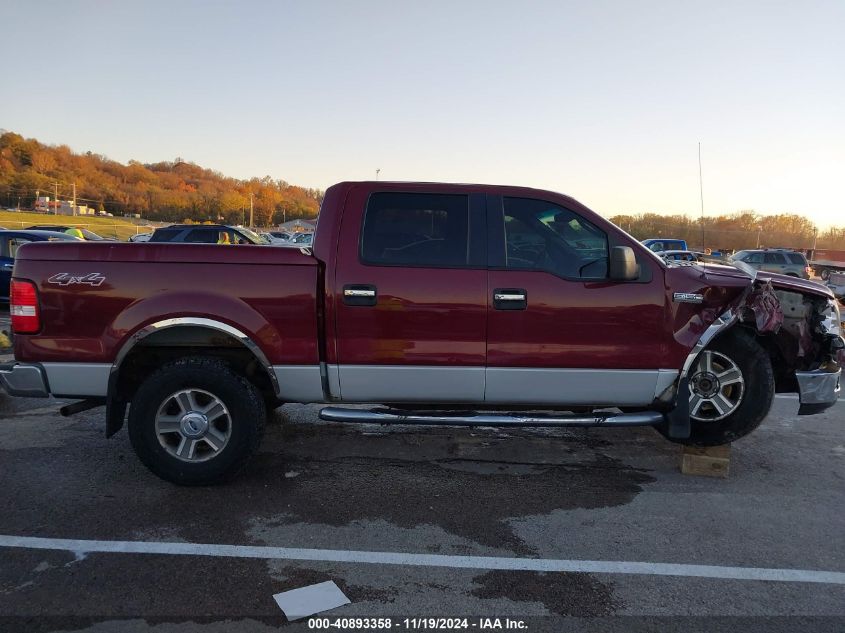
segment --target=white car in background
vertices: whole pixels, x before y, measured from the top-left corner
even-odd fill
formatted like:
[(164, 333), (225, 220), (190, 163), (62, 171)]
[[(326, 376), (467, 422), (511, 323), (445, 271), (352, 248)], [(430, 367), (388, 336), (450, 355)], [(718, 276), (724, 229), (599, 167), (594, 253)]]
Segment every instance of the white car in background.
[(260, 233), (264, 237), (268, 240), (271, 245), (276, 246), (291, 246), (292, 244), (290, 234), (280, 231), (265, 231)]
[(129, 242), (148, 242), (153, 234), (151, 233), (140, 233), (129, 237)]

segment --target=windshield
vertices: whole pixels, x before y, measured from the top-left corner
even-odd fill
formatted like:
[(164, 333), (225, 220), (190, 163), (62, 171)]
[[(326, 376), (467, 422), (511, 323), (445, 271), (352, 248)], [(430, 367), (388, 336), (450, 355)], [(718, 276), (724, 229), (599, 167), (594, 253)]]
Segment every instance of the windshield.
[(93, 241), (102, 241), (105, 239), (97, 234), (90, 231), (86, 229), (80, 229), (81, 232), (86, 240)]
[(270, 241), (265, 237), (250, 230), (245, 228), (237, 229), (254, 244), (270, 244)]

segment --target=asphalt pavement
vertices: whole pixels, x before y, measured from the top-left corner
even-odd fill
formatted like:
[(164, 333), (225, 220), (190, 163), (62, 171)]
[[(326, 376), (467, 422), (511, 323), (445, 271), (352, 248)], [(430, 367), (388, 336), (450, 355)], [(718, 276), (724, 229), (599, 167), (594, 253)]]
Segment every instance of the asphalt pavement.
[[(681, 475), (678, 448), (650, 429), (526, 430), (345, 426), (319, 422), (316, 406), (286, 406), (276, 411), (258, 456), (238, 480), (217, 488), (179, 488), (155, 478), (134, 457), (125, 431), (108, 440), (104, 437), (102, 408), (62, 419), (55, 400), (2, 399), (0, 421), (0, 631), (237, 631), (310, 630), (307, 621), (287, 623), (272, 594), (328, 580), (334, 581), (352, 602), (324, 614), (331, 618), (393, 617), (391, 630), (414, 630), (404, 617), (468, 617), (468, 629), (485, 630), (483, 618), (510, 618), (531, 630), (843, 630), (845, 626), (845, 512), (845, 402), (820, 415), (798, 418), (795, 398), (777, 398), (772, 413), (755, 434), (733, 445), (730, 478), (716, 479)], [(107, 549), (140, 547), (143, 553), (94, 552), (49, 540), (45, 549), (9, 545), (9, 536), (103, 541)], [(749, 568), (802, 571), (806, 580), (746, 580)], [(602, 561), (608, 571), (540, 571), (563, 561), (565, 569), (582, 570), (585, 561)], [(206, 544), (205, 556), (184, 552), (193, 544)], [(624, 563), (641, 564), (633, 574)]]

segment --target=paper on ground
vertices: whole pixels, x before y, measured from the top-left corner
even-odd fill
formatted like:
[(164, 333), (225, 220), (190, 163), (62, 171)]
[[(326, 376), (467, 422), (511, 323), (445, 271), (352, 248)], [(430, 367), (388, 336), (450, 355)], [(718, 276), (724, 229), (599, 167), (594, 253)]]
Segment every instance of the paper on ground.
[(327, 581), (321, 583), (287, 591), (276, 594), (273, 597), (288, 619), (293, 620), (302, 618), (350, 603), (348, 599), (333, 581)]

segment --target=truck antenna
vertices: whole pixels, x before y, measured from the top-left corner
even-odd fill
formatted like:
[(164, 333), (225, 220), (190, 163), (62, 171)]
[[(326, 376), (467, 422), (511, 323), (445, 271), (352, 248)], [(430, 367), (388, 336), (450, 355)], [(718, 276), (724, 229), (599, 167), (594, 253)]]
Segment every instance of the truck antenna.
[(699, 140), (698, 145), (699, 182), (700, 186), (701, 224), (701, 250), (703, 255), (702, 260), (702, 265), (706, 270), (705, 249), (705, 229), (704, 214), (703, 191), (702, 164), (701, 161), (701, 143)]

